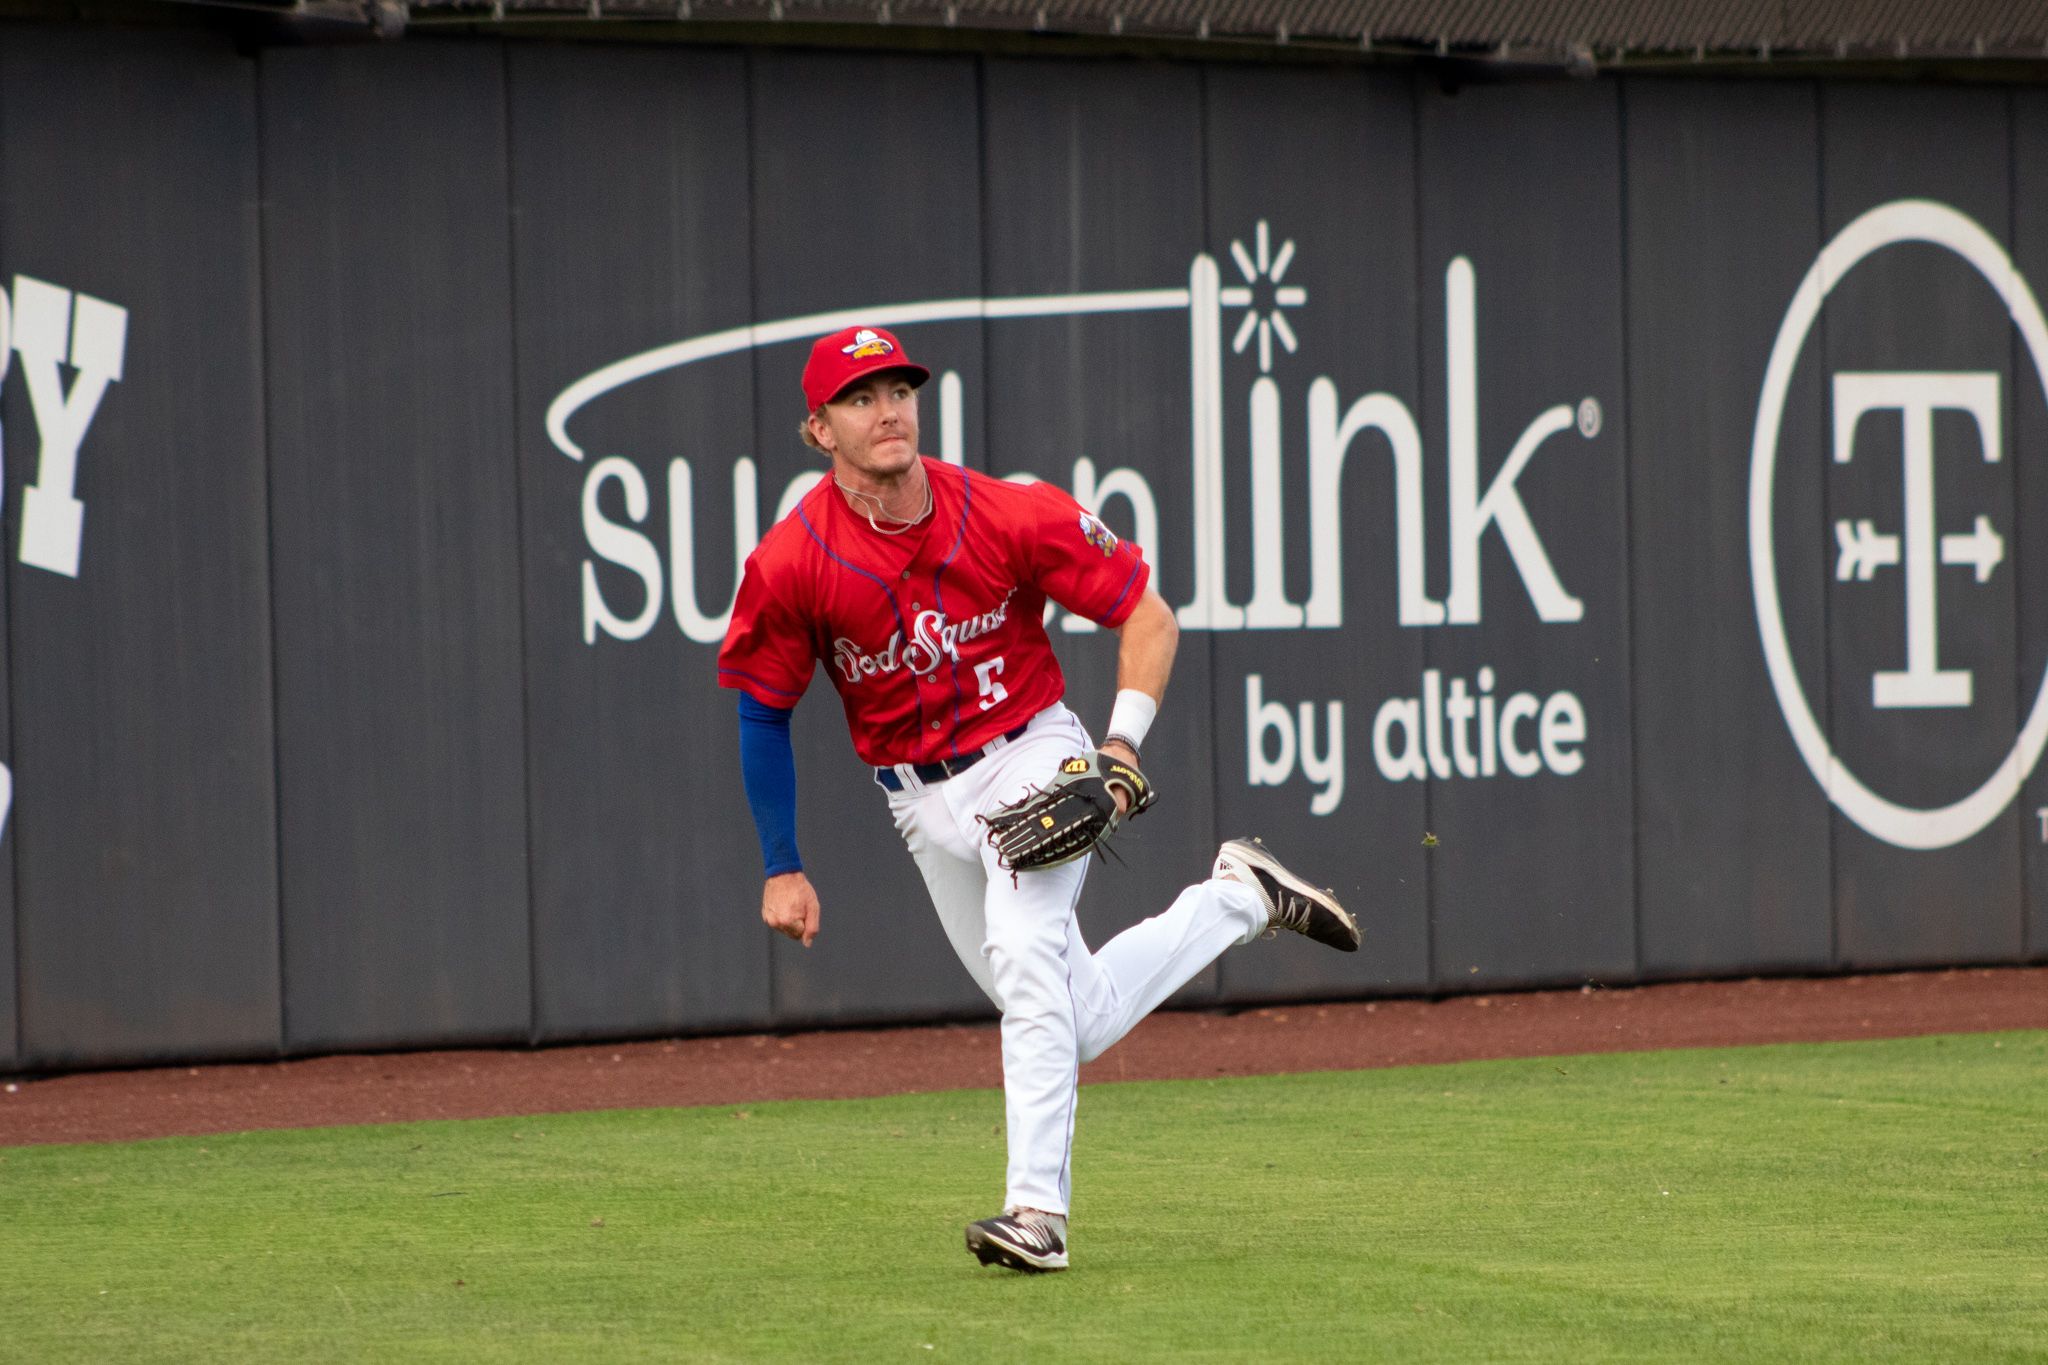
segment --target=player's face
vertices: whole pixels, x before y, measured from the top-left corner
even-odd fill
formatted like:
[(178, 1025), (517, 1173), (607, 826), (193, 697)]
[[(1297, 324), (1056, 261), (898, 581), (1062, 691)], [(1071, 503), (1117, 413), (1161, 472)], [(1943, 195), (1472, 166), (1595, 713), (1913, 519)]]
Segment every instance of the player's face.
[(915, 466), (918, 455), (919, 428), (916, 390), (902, 374), (883, 372), (856, 382), (824, 406), (822, 419), (815, 414), (809, 419), (813, 436), (839, 466), (886, 482)]

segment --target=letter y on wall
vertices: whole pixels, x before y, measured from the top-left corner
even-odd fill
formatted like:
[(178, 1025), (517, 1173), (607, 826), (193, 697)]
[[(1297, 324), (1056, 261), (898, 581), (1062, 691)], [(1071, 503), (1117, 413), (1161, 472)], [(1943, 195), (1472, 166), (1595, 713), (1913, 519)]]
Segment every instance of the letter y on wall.
[[(21, 519), (20, 562), (72, 577), (78, 576), (84, 506), (75, 496), (78, 452), (108, 386), (122, 377), (128, 314), (125, 308), (18, 274), (13, 281), (12, 350), (20, 355), (40, 440), (38, 476), (25, 490)], [(59, 367), (67, 359), (77, 374), (67, 393)]]

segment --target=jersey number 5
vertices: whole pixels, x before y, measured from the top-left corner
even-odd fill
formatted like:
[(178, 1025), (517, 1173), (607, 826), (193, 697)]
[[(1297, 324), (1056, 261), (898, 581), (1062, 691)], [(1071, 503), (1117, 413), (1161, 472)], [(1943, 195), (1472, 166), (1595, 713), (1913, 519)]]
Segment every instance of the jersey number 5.
[(998, 657), (975, 665), (974, 669), (980, 685), (980, 709), (986, 711), (1007, 698), (1007, 689), (996, 677), (1004, 670), (1004, 658)]

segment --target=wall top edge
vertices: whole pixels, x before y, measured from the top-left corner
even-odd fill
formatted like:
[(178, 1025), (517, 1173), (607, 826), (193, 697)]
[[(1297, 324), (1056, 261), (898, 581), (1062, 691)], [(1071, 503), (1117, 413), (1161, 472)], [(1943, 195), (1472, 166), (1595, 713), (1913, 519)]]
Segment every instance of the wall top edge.
[(1725, 0), (1658, 17), (1665, 7), (1615, 0), (1581, 6), (1463, 5), (1441, 0), (918, 0), (0, 0), (0, 20), (224, 30), (245, 48), (314, 43), (484, 36), (563, 40), (987, 52), (1073, 57), (1159, 56), (1211, 60), (1354, 62), (1441, 70), (1463, 80), (1643, 72), (1712, 76), (1771, 76), (2020, 82), (2048, 80), (2048, 10), (2001, 0), (1957, 4), (1903, 3), (1852, 30), (1832, 5)]

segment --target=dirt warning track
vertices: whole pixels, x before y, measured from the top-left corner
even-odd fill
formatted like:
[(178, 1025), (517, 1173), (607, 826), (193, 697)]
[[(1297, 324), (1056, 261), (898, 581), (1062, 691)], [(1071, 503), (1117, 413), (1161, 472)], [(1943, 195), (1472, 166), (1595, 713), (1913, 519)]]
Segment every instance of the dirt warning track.
[[(688, 1039), (534, 1049), (417, 1052), (15, 1078), (0, 1087), (0, 1146), (137, 1139), (258, 1129), (812, 1098), (840, 1098), (1000, 1084), (999, 1038), (994, 1023)], [(1404, 1000), (1155, 1014), (1083, 1074), (1084, 1083), (1383, 1067), (1506, 1057), (2048, 1028), (2048, 968), (1980, 968), (1812, 979), (1771, 979), (1466, 996), (1437, 1001)]]

